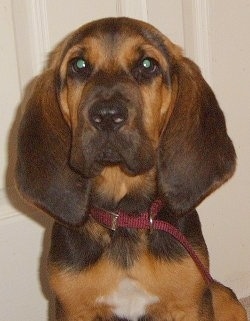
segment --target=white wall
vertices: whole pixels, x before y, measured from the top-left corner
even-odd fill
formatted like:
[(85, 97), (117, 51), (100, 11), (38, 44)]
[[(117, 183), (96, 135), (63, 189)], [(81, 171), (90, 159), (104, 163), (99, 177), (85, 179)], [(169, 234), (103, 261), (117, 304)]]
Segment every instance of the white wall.
[(15, 110), (19, 100), (20, 100), (20, 92), (18, 68), (15, 45), (15, 39), (12, 16), (12, 12), (9, 0), (4, 0), (0, 2), (0, 97), (1, 101), (0, 106), (0, 122), (1, 126), (0, 133), (0, 145), (1, 149), (0, 158), (0, 188), (5, 187), (5, 172), (7, 165), (7, 157), (8, 151), (7, 138), (10, 126), (15, 114)]
[[(250, 21), (250, 0), (165, 0), (110, 0), (106, 1), (96, 0), (0, 0), (0, 263), (0, 320), (12, 321), (29, 320), (44, 321), (48, 314), (47, 299), (50, 295), (47, 285), (45, 269), (46, 255), (49, 245), (49, 233), (52, 221), (49, 217), (31, 208), (24, 206), (18, 198), (7, 200), (6, 191), (14, 188), (10, 173), (13, 168), (16, 123), (13, 123), (23, 89), (28, 82), (42, 67), (46, 59), (46, 54), (62, 37), (75, 28), (90, 20), (106, 16), (115, 16), (126, 15), (146, 20), (153, 24), (184, 48), (186, 53), (200, 65), (204, 75), (215, 91), (226, 116), (229, 133), (235, 144), (238, 156), (238, 169), (233, 179), (213, 195), (203, 202), (199, 209), (205, 236), (210, 252), (212, 270), (214, 277), (235, 289), (240, 297), (250, 295), (250, 203), (249, 199), (250, 185), (250, 150), (249, 146), (250, 130), (249, 122), (250, 118), (249, 69), (250, 43), (249, 39)], [(9, 156), (10, 164), (6, 182), (6, 170)]]
[(250, 89), (250, 75), (249, 71), (250, 63), (250, 39), (249, 35), (250, 25), (250, 0), (233, 0), (221, 1), (213, 0), (208, 2), (210, 6), (209, 37), (211, 59), (210, 64), (211, 83), (226, 117), (228, 130), (236, 148), (238, 166), (234, 177), (221, 189), (214, 194), (203, 203), (200, 209), (204, 230), (211, 254), (212, 268), (216, 277), (235, 289), (242, 296), (250, 294), (250, 173)]

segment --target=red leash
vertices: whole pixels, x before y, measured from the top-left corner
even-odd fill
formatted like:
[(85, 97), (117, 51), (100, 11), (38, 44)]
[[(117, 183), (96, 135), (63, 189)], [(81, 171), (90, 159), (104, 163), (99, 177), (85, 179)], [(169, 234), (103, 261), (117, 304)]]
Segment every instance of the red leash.
[(214, 281), (212, 277), (207, 269), (203, 264), (195, 252), (189, 241), (187, 239), (181, 232), (181, 231), (169, 223), (161, 220), (154, 219), (163, 206), (163, 204), (160, 200), (156, 200), (152, 205), (149, 212), (144, 212), (138, 217), (129, 216), (126, 212), (120, 211), (116, 213), (110, 212), (102, 209), (96, 208), (92, 208), (90, 211), (90, 216), (96, 221), (100, 224), (109, 229), (115, 230), (119, 227), (128, 228), (142, 229), (159, 230), (166, 232), (172, 236), (184, 247), (198, 267), (205, 281), (209, 284)]

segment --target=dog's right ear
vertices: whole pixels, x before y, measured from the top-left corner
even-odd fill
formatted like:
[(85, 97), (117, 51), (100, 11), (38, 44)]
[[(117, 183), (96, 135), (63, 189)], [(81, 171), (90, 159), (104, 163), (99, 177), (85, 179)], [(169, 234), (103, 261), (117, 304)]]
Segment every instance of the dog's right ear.
[(19, 128), (17, 153), (16, 176), (17, 186), (22, 195), (34, 204), (48, 213), (57, 219), (67, 224), (81, 224), (84, 219), (85, 213), (87, 207), (90, 188), (90, 182), (72, 170), (69, 166), (68, 161), (71, 144), (71, 132), (69, 127), (63, 118), (57, 98), (56, 91), (56, 81), (53, 70), (48, 70), (36, 79), (33, 91), (30, 96), (26, 104), (25, 111)]

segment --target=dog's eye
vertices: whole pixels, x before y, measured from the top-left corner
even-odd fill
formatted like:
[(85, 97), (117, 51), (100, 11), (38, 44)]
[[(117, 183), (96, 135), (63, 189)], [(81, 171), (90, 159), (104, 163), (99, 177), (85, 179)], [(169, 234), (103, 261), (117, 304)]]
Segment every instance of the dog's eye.
[(146, 58), (142, 60), (141, 65), (140, 67), (142, 68), (144, 72), (151, 73), (152, 73), (157, 70), (157, 65), (155, 60), (151, 58)]
[(152, 58), (148, 57), (146, 57), (139, 61), (139, 62), (133, 70), (133, 74), (137, 81), (139, 82), (143, 82), (151, 80), (153, 77), (159, 74), (160, 70), (159, 66), (156, 60)]
[(86, 78), (90, 75), (91, 71), (91, 67), (87, 61), (84, 58), (80, 57), (76, 57), (71, 61), (70, 66), (71, 75), (77, 76), (85, 79)]
[(87, 64), (85, 60), (81, 58), (79, 59), (77, 58), (74, 63), (73, 66), (75, 71), (83, 71), (81, 70), (86, 69)]

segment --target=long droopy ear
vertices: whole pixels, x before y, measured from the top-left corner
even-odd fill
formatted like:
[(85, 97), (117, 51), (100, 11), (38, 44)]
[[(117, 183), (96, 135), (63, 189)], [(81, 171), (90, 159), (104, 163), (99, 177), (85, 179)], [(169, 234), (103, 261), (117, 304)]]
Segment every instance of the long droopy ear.
[(54, 73), (53, 71), (47, 71), (36, 79), (33, 91), (26, 105), (25, 112), (21, 121), (18, 136), (16, 175), (17, 186), (20, 192), (30, 201), (62, 222), (69, 224), (80, 224), (83, 220), (88, 200), (88, 196), (90, 187), (89, 181), (83, 178), (71, 169), (68, 164), (68, 158), (70, 150), (71, 140), (71, 134), (70, 129), (64, 120), (57, 100)]
[(177, 214), (185, 214), (195, 207), (210, 193), (231, 177), (234, 171), (236, 158), (234, 148), (230, 139), (227, 134), (224, 116), (218, 104), (214, 94), (203, 78), (197, 66), (187, 58), (183, 58), (174, 65), (172, 73), (172, 84), (175, 98), (172, 113), (162, 135), (159, 148), (159, 189), (166, 201), (171, 211)]

